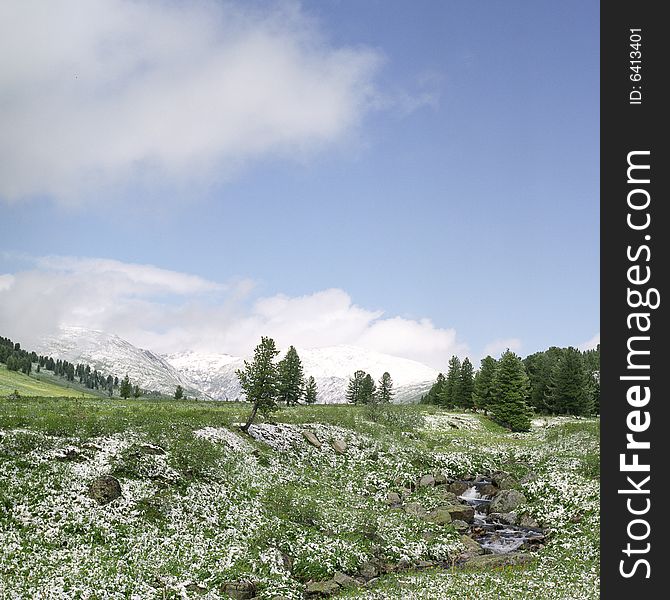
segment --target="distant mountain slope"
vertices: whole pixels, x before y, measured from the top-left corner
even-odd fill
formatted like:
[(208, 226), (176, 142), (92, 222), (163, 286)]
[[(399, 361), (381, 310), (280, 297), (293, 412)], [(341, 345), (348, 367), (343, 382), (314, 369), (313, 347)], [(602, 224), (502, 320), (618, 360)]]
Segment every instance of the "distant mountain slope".
[(87, 397), (96, 397), (90, 390), (83, 391), (81, 387), (71, 384), (64, 379), (59, 377), (50, 377), (46, 374), (36, 374), (26, 375), (23, 373), (15, 371), (8, 371), (5, 365), (0, 365), (0, 397), (12, 395), (16, 390), (20, 395), (25, 396), (58, 397), (80, 397), (83, 395)]
[[(317, 382), (319, 392), (318, 399), (319, 403), (340, 403), (345, 401), (346, 389), (349, 379), (358, 368), (370, 373), (377, 381), (386, 370), (391, 374), (394, 382), (395, 402), (402, 403), (416, 401), (420, 395), (428, 390), (437, 376), (437, 371), (418, 362), (351, 346), (335, 346), (318, 349), (297, 349), (303, 364), (305, 376), (313, 375)], [(243, 366), (243, 359), (224, 354), (205, 354), (193, 352), (186, 352), (167, 355), (166, 360), (195, 385), (208, 394), (217, 399), (236, 399), (242, 394), (235, 371)]]
[(142, 389), (159, 391), (170, 395), (174, 393), (177, 385), (181, 385), (188, 396), (203, 397), (203, 393), (182, 375), (162, 357), (148, 350), (140, 349), (119, 337), (105, 332), (76, 327), (63, 327), (59, 334), (45, 338), (34, 350), (39, 354), (47, 354), (56, 359), (66, 360), (73, 363), (86, 363), (102, 372), (115, 375), (121, 378), (127, 374), (133, 384), (138, 384)]
[[(181, 385), (188, 396), (222, 400), (235, 400), (242, 397), (236, 370), (243, 367), (244, 358), (223, 354), (201, 353), (188, 351), (163, 356), (136, 347), (116, 335), (77, 327), (66, 327), (58, 334), (44, 339), (34, 351), (76, 363), (86, 363), (99, 370), (122, 377), (127, 373), (132, 382), (147, 390), (156, 390), (172, 395), (177, 385)], [(377, 382), (386, 370), (391, 374), (394, 383), (395, 395), (394, 401), (398, 403), (414, 402), (429, 389), (437, 376), (437, 371), (418, 362), (352, 346), (336, 346), (318, 349), (298, 349), (306, 377), (312, 374), (318, 383), (318, 403), (345, 403), (345, 394), (349, 379), (357, 369), (361, 369), (371, 374)]]

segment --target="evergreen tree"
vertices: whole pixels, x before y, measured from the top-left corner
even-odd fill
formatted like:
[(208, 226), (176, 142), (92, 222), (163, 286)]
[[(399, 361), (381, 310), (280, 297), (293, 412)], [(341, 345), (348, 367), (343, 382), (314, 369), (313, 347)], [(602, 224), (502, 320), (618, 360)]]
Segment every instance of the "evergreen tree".
[(305, 402), (308, 404), (315, 404), (317, 399), (317, 385), (314, 377), (310, 376), (307, 381), (305, 388)]
[(132, 387), (128, 376), (127, 374), (120, 384), (120, 388), (119, 392), (121, 397), (125, 399), (129, 398), (132, 392)]
[(394, 395), (392, 378), (388, 372), (384, 372), (379, 382), (377, 394), (377, 398), (378, 402), (383, 403), (390, 403)]
[(474, 386), (474, 367), (467, 356), (462, 363), (459, 375), (459, 381), (457, 389), (457, 393), (454, 404), (461, 408), (473, 408), (474, 406), (473, 398)]
[(431, 387), (429, 391), (425, 395), (421, 397), (420, 404), (433, 404), (431, 405), (439, 404), (439, 399), (441, 395), (444, 384), (446, 379), (442, 373), (439, 373), (435, 382)]
[(304, 382), (303, 369), (300, 358), (294, 346), (291, 345), (284, 358), (278, 364), (278, 380), (279, 392), (278, 399), (286, 403), (287, 406), (292, 406), (298, 404), (303, 395)]
[(563, 351), (561, 359), (557, 362), (552, 371), (551, 382), (546, 398), (547, 405), (551, 412), (555, 414), (584, 415), (590, 414), (592, 410), (591, 402), (593, 397), (589, 394), (588, 383), (584, 367), (582, 354), (575, 348), (569, 347)]
[(531, 388), (530, 392), (529, 403), (535, 410), (545, 412), (549, 410), (545, 400), (548, 393), (551, 382), (551, 378), (554, 367), (562, 357), (563, 349), (556, 347), (552, 347), (545, 351), (534, 353), (524, 359), (524, 364), (530, 383)]
[(514, 431), (528, 431), (530, 427), (531, 410), (526, 403), (530, 389), (529, 382), (523, 362), (517, 355), (508, 349), (504, 352), (499, 360), (494, 380), (493, 393), (491, 409), (493, 419), (500, 424)]
[(346, 394), (346, 399), (349, 403), (358, 404), (363, 403), (363, 383), (367, 374), (361, 370), (357, 370), (349, 381)]
[(461, 363), (458, 357), (454, 355), (450, 360), (449, 363), (446, 379), (442, 388), (439, 400), (440, 405), (447, 408), (453, 408), (457, 397), (460, 378)]
[(139, 398), (141, 395), (141, 390), (139, 386), (137, 385), (135, 385), (133, 389), (133, 394), (132, 394), (135, 399)]
[(184, 393), (183, 389), (181, 385), (177, 385), (175, 390), (174, 397), (175, 400), (179, 400), (183, 399)]
[(241, 428), (246, 433), (254, 420), (258, 411), (266, 415), (277, 409), (276, 401), (278, 390), (278, 384), (277, 365), (273, 362), (278, 353), (274, 340), (268, 337), (262, 337), (260, 342), (254, 350), (254, 360), (250, 363), (244, 360), (244, 369), (236, 371), (247, 400), (254, 405), (247, 421)]
[(473, 398), (475, 409), (483, 410), (486, 415), (493, 402), (493, 389), (495, 376), (497, 365), (497, 361), (489, 355), (482, 359), (480, 369), (475, 376)]
[(374, 380), (370, 374), (366, 374), (363, 380), (361, 390), (361, 402), (365, 404), (369, 404), (375, 402), (375, 398), (376, 386)]

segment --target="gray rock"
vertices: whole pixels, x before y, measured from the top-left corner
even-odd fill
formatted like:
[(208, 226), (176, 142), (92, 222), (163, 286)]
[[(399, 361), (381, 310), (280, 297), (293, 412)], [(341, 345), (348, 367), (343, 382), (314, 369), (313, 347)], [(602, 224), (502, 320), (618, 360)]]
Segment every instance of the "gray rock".
[(207, 593), (207, 591), (208, 591), (206, 587), (199, 584), (194, 583), (190, 583), (184, 586), (187, 591), (195, 593), (199, 595), (203, 595)]
[(307, 584), (306, 591), (307, 595), (316, 596), (329, 596), (335, 594), (340, 591), (340, 586), (333, 580), (324, 580), (326, 581), (311, 582)]
[(313, 446), (319, 449), (321, 448), (322, 444), (321, 442), (313, 432), (307, 431), (302, 431), (302, 434), (305, 439)]
[(447, 483), (448, 481), (447, 476), (442, 473), (437, 473), (435, 476), (435, 485), (443, 485)]
[(475, 512), (475, 509), (471, 506), (463, 504), (452, 504), (450, 505), (439, 507), (446, 510), (450, 513), (452, 520), (459, 520), (469, 522), (473, 520)]
[(517, 513), (512, 511), (512, 512), (503, 513), (495, 512), (489, 513), (489, 518), (499, 523), (509, 525), (518, 525), (518, 517)]
[(432, 511), (425, 517), (427, 521), (429, 521), (438, 525), (445, 525), (452, 522), (452, 517), (450, 513), (447, 509), (441, 508), (437, 508)]
[(484, 550), (479, 543), (470, 537), (466, 535), (461, 535), (461, 542), (465, 547), (465, 551), (461, 556), (466, 557), (464, 556), (470, 557), (483, 554)]
[(501, 489), (492, 501), (490, 505), (490, 512), (506, 513), (514, 511), (518, 506), (526, 502), (525, 496), (520, 492), (514, 489)]
[(358, 587), (358, 582), (352, 577), (340, 572), (336, 572), (333, 579), (339, 586), (347, 588), (354, 587)]
[(359, 571), (360, 576), (364, 578), (369, 581), (370, 580), (377, 577), (381, 574), (381, 569), (379, 564), (375, 561), (367, 561), (360, 566)]
[(455, 504), (459, 502), (457, 495), (450, 491), (444, 486), (439, 488), (439, 495), (440, 499), (446, 503)]
[(508, 473), (504, 472), (497, 472), (493, 474), (494, 483), (502, 490), (516, 489), (520, 486), (518, 482), (514, 476)]
[(452, 521), (452, 525), (457, 531), (462, 532), (466, 531), (470, 528), (469, 527), (468, 523), (462, 520), (458, 519)]
[(418, 503), (407, 503), (404, 507), (405, 512), (408, 514), (420, 517), (424, 517), (429, 513), (423, 506)]
[(89, 485), (88, 490), (88, 495), (102, 505), (108, 504), (115, 499), (122, 496), (121, 486), (118, 480), (111, 476), (101, 476), (92, 481)]
[(490, 483), (486, 483), (478, 487), (479, 495), (491, 497), (494, 496), (498, 493), (498, 488), (494, 485)]
[(226, 594), (231, 598), (238, 600), (251, 600), (256, 594), (256, 587), (254, 583), (250, 582), (229, 582), (222, 584), (221, 589), (222, 593)]
[(340, 439), (336, 439), (331, 442), (331, 445), (334, 450), (337, 454), (345, 454), (347, 449), (347, 444), (345, 440)]
[(412, 568), (412, 564), (410, 560), (406, 558), (402, 557), (398, 562), (395, 567), (395, 570), (401, 571), (402, 570), (407, 570), (411, 568)]
[(462, 481), (455, 481), (448, 485), (448, 490), (457, 496), (461, 495), (468, 489), (473, 486), (470, 482)]
[(390, 506), (399, 506), (402, 502), (402, 500), (399, 494), (395, 492), (389, 492), (385, 501), (386, 504)]
[(424, 475), (419, 479), (418, 486), (421, 487), (433, 487), (435, 484), (435, 477), (432, 475)]
[(536, 529), (540, 527), (537, 521), (527, 514), (523, 514), (520, 518), (519, 523), (520, 526), (530, 528)]

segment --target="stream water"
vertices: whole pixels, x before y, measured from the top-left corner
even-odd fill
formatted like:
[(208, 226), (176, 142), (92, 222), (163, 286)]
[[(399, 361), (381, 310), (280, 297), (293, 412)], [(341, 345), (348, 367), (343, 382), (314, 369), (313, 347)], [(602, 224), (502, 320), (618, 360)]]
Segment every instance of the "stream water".
[(474, 539), (486, 550), (491, 553), (500, 554), (512, 552), (524, 546), (528, 546), (542, 541), (544, 537), (542, 530), (503, 523), (489, 516), (488, 509), (493, 497), (480, 494), (480, 488), (491, 483), (490, 479), (476, 482), (465, 491), (459, 498), (475, 509), (474, 521), (471, 527)]

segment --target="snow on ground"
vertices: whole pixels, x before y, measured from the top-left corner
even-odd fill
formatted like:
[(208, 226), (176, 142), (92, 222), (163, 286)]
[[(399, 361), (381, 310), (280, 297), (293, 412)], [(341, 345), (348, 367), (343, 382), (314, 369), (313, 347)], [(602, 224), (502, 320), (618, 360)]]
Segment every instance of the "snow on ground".
[(194, 431), (194, 435), (212, 442), (222, 442), (234, 450), (242, 451), (251, 449), (248, 442), (238, 435), (224, 427), (206, 427)]
[(455, 429), (474, 430), (478, 430), (482, 429), (480, 420), (474, 415), (458, 414), (426, 414), (424, 417), (424, 425), (422, 429), (429, 431)]

